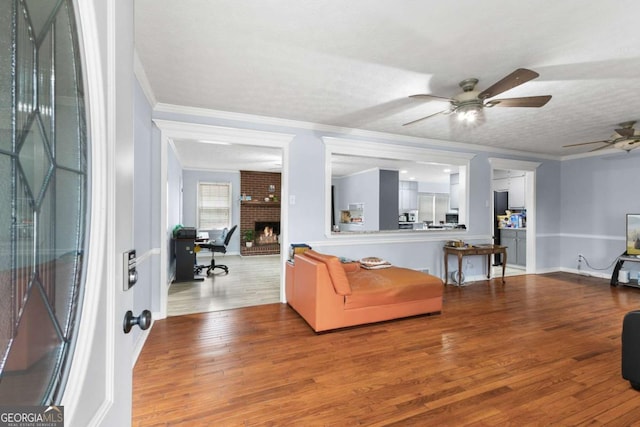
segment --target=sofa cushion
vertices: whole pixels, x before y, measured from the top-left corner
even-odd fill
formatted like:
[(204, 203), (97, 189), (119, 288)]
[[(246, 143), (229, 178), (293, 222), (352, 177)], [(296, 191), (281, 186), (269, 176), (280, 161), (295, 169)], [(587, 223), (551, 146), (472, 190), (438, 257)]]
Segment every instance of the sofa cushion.
[(399, 303), (441, 297), (443, 293), (443, 283), (438, 277), (410, 269), (394, 267), (378, 270), (369, 270), (363, 269), (348, 275), (349, 282), (353, 293), (345, 299), (345, 309), (350, 309)]
[(345, 296), (347, 295), (351, 295), (352, 292), (350, 284), (342, 264), (336, 256), (330, 255), (322, 254), (313, 250), (307, 250), (304, 255), (318, 261), (323, 262), (326, 266), (332, 282), (334, 289), (337, 294)]

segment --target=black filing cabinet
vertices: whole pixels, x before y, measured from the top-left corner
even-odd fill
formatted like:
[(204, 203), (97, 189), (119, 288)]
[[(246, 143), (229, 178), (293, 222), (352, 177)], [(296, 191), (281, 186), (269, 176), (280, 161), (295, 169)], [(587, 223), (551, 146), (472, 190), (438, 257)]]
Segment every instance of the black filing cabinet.
[(177, 230), (174, 239), (174, 245), (176, 260), (176, 266), (175, 281), (194, 281), (194, 269), (196, 260), (195, 243), (196, 232), (195, 228), (190, 228), (187, 227)]

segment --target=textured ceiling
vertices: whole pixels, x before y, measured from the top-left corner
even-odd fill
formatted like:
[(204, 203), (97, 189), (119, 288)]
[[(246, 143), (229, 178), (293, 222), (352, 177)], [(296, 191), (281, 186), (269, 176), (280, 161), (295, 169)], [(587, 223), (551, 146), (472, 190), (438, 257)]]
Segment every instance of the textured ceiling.
[(179, 161), (184, 168), (196, 170), (205, 170), (234, 171), (243, 170), (273, 172), (280, 172), (282, 167), (282, 155), (280, 149), (242, 145), (224, 145), (205, 143), (193, 140), (175, 140), (174, 145)]
[[(636, 31), (640, 2), (629, 0), (586, 2), (582, 0), (543, 0), (531, 1), (493, 0), (475, 1), (339, 0), (247, 0), (136, 0), (136, 48), (156, 100), (161, 103), (259, 115), (308, 122), (562, 156), (588, 151), (598, 144), (568, 149), (562, 145), (607, 139), (620, 122), (640, 119), (640, 45)], [(458, 82), (469, 77), (478, 78), (481, 91), (519, 67), (537, 71), (541, 76), (497, 97), (552, 95), (551, 101), (542, 108), (486, 108), (484, 124), (466, 128), (443, 114), (408, 127), (402, 124), (446, 108), (447, 102), (409, 99), (408, 95), (425, 92), (449, 98), (459, 92)]]

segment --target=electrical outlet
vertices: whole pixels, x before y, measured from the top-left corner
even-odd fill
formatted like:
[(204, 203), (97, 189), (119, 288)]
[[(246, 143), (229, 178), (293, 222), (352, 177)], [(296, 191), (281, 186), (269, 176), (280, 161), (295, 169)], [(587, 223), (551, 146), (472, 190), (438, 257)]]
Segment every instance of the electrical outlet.
[(583, 256), (582, 254), (578, 254), (578, 261), (577, 270), (580, 271), (581, 269), (582, 264)]

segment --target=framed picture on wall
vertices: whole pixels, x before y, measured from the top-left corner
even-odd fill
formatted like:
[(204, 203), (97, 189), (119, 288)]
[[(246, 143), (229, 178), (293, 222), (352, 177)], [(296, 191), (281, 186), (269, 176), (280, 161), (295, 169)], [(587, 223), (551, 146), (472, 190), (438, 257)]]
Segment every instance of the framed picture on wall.
[(628, 255), (640, 255), (640, 214), (626, 214), (626, 246)]

